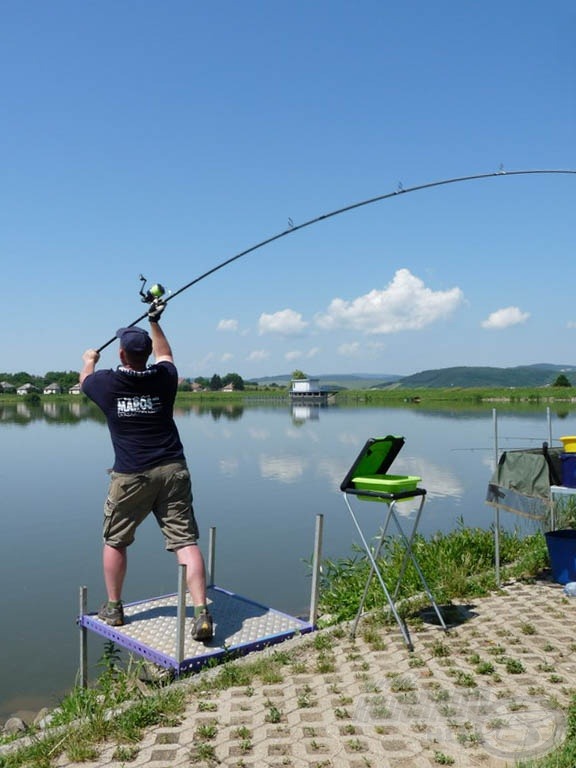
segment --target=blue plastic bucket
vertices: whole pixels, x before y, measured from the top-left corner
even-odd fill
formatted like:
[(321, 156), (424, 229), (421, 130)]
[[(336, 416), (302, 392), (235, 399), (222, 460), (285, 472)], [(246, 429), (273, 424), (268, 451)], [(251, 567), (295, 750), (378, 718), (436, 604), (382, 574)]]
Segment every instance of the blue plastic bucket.
[(572, 452), (560, 453), (562, 476), (562, 482), (563, 486), (574, 488), (576, 485), (576, 453)]
[(576, 581), (576, 530), (570, 529), (563, 529), (552, 531), (545, 534), (553, 580), (557, 583), (564, 584), (572, 581)]

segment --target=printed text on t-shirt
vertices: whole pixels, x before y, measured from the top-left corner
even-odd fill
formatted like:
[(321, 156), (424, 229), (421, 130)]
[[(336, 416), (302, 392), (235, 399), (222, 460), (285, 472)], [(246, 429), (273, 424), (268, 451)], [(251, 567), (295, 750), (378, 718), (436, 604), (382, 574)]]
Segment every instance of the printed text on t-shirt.
[(161, 401), (159, 397), (146, 395), (146, 396), (125, 397), (117, 398), (117, 413), (118, 417), (129, 417), (142, 414), (150, 414), (158, 412), (161, 408)]

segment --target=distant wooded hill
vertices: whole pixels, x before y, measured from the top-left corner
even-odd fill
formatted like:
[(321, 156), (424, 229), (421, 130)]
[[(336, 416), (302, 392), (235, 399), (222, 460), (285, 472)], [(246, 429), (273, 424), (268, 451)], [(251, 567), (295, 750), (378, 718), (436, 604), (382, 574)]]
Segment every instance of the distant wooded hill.
[[(485, 387), (540, 387), (551, 386), (562, 373), (573, 386), (576, 386), (576, 365), (535, 364), (507, 368), (464, 366), (427, 370), (408, 376), (385, 374), (307, 374), (312, 378), (318, 378), (323, 388), (363, 389), (372, 388), (384, 389), (392, 386), (404, 388), (441, 388), (458, 387), (462, 388)], [(281, 386), (287, 386), (291, 379), (290, 373), (278, 376), (264, 377), (256, 380), (262, 385), (269, 385), (275, 383)]]
[(424, 371), (401, 379), (399, 383), (403, 387), (427, 387), (431, 388), (464, 387), (543, 387), (552, 385), (562, 373), (571, 384), (576, 384), (576, 366), (543, 364), (507, 368), (487, 367), (456, 367)]

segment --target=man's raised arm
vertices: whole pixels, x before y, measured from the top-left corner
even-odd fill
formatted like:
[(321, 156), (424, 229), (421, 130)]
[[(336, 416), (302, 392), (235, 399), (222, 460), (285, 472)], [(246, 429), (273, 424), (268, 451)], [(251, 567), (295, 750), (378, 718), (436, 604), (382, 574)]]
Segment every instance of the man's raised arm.
[(84, 352), (82, 357), (84, 364), (79, 376), (80, 386), (88, 376), (94, 373), (95, 367), (100, 357), (100, 355), (98, 351), (94, 349), (89, 349)]
[(171, 347), (159, 323), (160, 318), (166, 306), (166, 302), (156, 301), (153, 305), (148, 313), (148, 317), (150, 325), (150, 333), (153, 347), (152, 351), (156, 363), (166, 361), (174, 363)]

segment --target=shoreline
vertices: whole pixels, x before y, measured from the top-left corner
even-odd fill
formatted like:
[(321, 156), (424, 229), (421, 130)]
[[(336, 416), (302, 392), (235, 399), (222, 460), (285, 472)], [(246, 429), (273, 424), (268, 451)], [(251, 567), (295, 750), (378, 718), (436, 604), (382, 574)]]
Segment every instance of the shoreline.
[[(257, 764), (268, 764), (274, 755), (290, 760), (335, 759), (347, 753), (352, 760), (355, 754), (374, 765), (417, 765), (428, 768), (442, 764), (504, 768), (521, 760), (536, 759), (562, 747), (568, 733), (568, 715), (576, 687), (576, 663), (571, 661), (576, 645), (569, 630), (576, 616), (576, 600), (565, 597), (561, 586), (543, 578), (529, 583), (510, 581), (493, 595), (458, 603), (460, 614), (445, 633), (438, 624), (427, 623), (411, 628), (415, 651), (409, 652), (395, 624), (383, 627), (374, 623), (370, 615), (363, 617), (354, 641), (350, 637), (346, 625), (323, 629), (172, 683), (186, 692), (186, 708), (174, 723), (145, 728), (131, 764), (138, 768), (163, 760), (168, 764), (191, 760), (197, 734), (209, 711), (214, 727), (212, 750), (220, 763), (239, 758), (239, 727), (245, 731), (244, 754)], [(227, 665), (248, 669), (274, 658), (275, 649), (289, 659), (280, 678), (216, 685)], [(116, 744), (99, 742), (92, 766), (113, 765)], [(75, 768), (78, 764), (60, 753), (58, 768)], [(265, 716), (272, 711), (277, 715), (273, 722)]]

